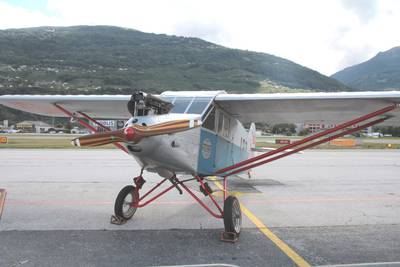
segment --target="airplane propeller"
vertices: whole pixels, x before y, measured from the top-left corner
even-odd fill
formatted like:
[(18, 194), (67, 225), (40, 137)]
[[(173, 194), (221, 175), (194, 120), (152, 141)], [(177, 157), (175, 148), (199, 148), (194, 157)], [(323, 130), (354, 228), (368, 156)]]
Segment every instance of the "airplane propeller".
[(116, 142), (137, 143), (144, 138), (158, 135), (175, 133), (191, 129), (200, 126), (201, 122), (198, 120), (175, 120), (172, 121), (156, 124), (150, 126), (142, 125), (133, 125), (117, 130), (113, 131), (109, 131), (101, 133), (92, 134), (76, 138), (71, 141), (71, 144), (75, 146), (99, 146), (109, 144)]

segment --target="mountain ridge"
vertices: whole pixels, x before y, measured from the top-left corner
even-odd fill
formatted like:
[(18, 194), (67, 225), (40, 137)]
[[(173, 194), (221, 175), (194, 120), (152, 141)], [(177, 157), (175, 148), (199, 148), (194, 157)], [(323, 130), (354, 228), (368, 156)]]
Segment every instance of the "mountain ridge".
[[(130, 94), (135, 90), (141, 90), (152, 93), (160, 93), (167, 90), (223, 90), (233, 93), (257, 93), (324, 91), (337, 91), (350, 90), (352, 89), (335, 80), (286, 59), (269, 54), (228, 48), (196, 38), (173, 36), (163, 34), (145, 33), (137, 30), (104, 25), (102, 26), (83, 26), (57, 27), (49, 26), (30, 28), (0, 30), (0, 94)], [(38, 116), (13, 110), (0, 106), (0, 120), (8, 119), (13, 123), (23, 118), (39, 120)]]
[(359, 64), (346, 68), (332, 75), (331, 78), (336, 79), (357, 90), (387, 90), (400, 89), (400, 46), (396, 46), (386, 51), (380, 52), (375, 56), (368, 60)]
[(22, 90), (24, 92), (44, 90), (48, 93), (59, 90), (75, 93), (90, 91), (94, 93), (117, 92), (125, 93), (133, 88), (147, 91), (180, 90), (225, 90), (229, 92), (258, 92), (266, 83), (276, 87), (311, 90), (333, 91), (352, 90), (337, 81), (286, 59), (269, 54), (228, 48), (196, 38), (172, 36), (163, 34), (145, 33), (136, 30), (111, 26), (87, 26), (53, 27), (44, 27), (4, 30), (0, 31), (0, 85), (0, 92), (7, 88), (12, 91)]

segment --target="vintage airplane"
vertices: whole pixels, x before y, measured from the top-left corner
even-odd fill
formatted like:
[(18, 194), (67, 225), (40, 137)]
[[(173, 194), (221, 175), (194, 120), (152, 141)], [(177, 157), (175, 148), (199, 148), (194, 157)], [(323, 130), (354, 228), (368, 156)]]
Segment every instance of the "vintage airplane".
[[(131, 218), (139, 207), (145, 206), (175, 187), (182, 195), (182, 189), (186, 191), (212, 215), (217, 218), (223, 219), (226, 232), (239, 235), (241, 227), (241, 211), (238, 199), (227, 192), (227, 178), (300, 151), (379, 123), (391, 125), (400, 125), (399, 113), (395, 111), (400, 106), (400, 91), (375, 92), (302, 93), (280, 94), (228, 94), (223, 91), (183, 91), (179, 92), (167, 91), (158, 96), (137, 92), (132, 95), (6, 95), (0, 96), (0, 103), (8, 107), (47, 116), (60, 117), (68, 117), (95, 132), (97, 128), (92, 126), (88, 121), (105, 130), (71, 140), (74, 146), (98, 146), (112, 143), (135, 158), (142, 168), (141, 172), (134, 180), (134, 184), (122, 188), (115, 201), (114, 222), (121, 223)], [(336, 125), (334, 127), (312, 135), (288, 145), (255, 156), (255, 127), (253, 122), (274, 123), (294, 123), (315, 122)], [(144, 170), (157, 173), (163, 178), (160, 182), (140, 197), (139, 193), (145, 182), (143, 175)], [(223, 205), (218, 204), (207, 181), (210, 176), (219, 177), (223, 183)], [(193, 180), (198, 182), (203, 193), (210, 198), (218, 211), (213, 210), (185, 184)], [(122, 129), (112, 131), (98, 122), (95, 118), (128, 119)], [(173, 183), (152, 197), (148, 197), (167, 180)], [(244, 128), (244, 124), (251, 125), (249, 131)], [(181, 174), (190, 175), (190, 178), (181, 178)]]

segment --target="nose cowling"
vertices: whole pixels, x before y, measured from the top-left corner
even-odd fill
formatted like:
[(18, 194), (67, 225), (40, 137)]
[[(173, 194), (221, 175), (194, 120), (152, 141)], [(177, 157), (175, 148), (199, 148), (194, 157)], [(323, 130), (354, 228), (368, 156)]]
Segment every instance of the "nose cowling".
[(126, 127), (124, 130), (125, 139), (129, 141), (133, 141), (135, 137), (135, 129), (132, 127)]

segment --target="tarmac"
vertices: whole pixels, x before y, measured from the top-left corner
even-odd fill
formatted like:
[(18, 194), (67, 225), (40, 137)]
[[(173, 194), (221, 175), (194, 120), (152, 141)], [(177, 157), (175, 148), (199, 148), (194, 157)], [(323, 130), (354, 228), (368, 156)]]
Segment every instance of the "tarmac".
[[(223, 228), (223, 222), (210, 216), (204, 209), (187, 194), (181, 195), (174, 189), (155, 202), (137, 211), (133, 219), (119, 226), (110, 223), (115, 198), (122, 187), (130, 183), (132, 178), (139, 174), (140, 168), (131, 157), (117, 150), (51, 149), (0, 149), (0, 188), (7, 189), (7, 196), (0, 224), (0, 266), (161, 266), (186, 265), (215, 266), (304, 266), (326, 265), (377, 266), (400, 266), (400, 150), (309, 150), (255, 169), (251, 179), (232, 178), (228, 187), (241, 200), (243, 216), (243, 228), (238, 242), (232, 244), (219, 241), (219, 236)], [(156, 174), (145, 173), (145, 189), (157, 183), (160, 179)], [(218, 191), (218, 183), (209, 182), (213, 189)], [(198, 190), (197, 184), (191, 183), (190, 188)], [(207, 198), (199, 193), (199, 198)]]

